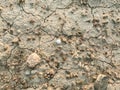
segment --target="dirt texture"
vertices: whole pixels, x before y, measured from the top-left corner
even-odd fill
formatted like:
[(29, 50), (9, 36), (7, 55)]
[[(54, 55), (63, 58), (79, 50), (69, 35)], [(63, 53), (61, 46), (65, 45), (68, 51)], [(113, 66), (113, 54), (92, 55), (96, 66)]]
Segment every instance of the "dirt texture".
[(0, 0), (0, 90), (120, 90), (120, 0)]

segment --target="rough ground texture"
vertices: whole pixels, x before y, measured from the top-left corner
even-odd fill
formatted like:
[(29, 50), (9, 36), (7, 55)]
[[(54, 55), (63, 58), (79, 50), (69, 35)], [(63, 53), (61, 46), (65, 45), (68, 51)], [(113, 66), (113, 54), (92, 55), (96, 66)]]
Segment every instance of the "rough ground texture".
[(120, 90), (120, 0), (0, 0), (0, 90)]

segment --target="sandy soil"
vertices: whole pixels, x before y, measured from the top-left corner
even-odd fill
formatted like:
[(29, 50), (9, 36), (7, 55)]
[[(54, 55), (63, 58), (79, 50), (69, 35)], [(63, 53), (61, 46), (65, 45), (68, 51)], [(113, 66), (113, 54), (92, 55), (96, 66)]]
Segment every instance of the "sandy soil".
[(0, 90), (120, 90), (120, 0), (0, 0)]

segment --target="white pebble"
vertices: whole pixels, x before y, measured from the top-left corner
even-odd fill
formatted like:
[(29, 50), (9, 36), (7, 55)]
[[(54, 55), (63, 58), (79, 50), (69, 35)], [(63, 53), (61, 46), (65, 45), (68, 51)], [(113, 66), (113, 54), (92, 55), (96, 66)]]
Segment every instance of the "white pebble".
[(28, 69), (26, 72), (25, 70), (25, 75), (30, 75), (30, 71)]
[(60, 38), (56, 40), (57, 45), (58, 44), (61, 44), (61, 39)]
[(31, 74), (33, 74), (37, 73), (37, 70), (33, 70), (32, 69)]

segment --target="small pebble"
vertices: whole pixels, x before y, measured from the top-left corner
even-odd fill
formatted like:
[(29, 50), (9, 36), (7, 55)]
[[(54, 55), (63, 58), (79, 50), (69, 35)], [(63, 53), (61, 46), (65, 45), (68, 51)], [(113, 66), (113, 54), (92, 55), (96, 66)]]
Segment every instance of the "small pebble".
[(61, 39), (59, 38), (55, 41), (57, 44), (61, 44)]
[(37, 70), (33, 70), (32, 69), (31, 74), (33, 74), (37, 73)]
[(39, 63), (40, 63), (40, 58), (36, 53), (32, 53), (32, 54), (28, 56), (27, 61), (29, 67), (33, 68), (34, 67)]
[(25, 75), (30, 75), (30, 71), (28, 69), (26, 72), (25, 70)]

